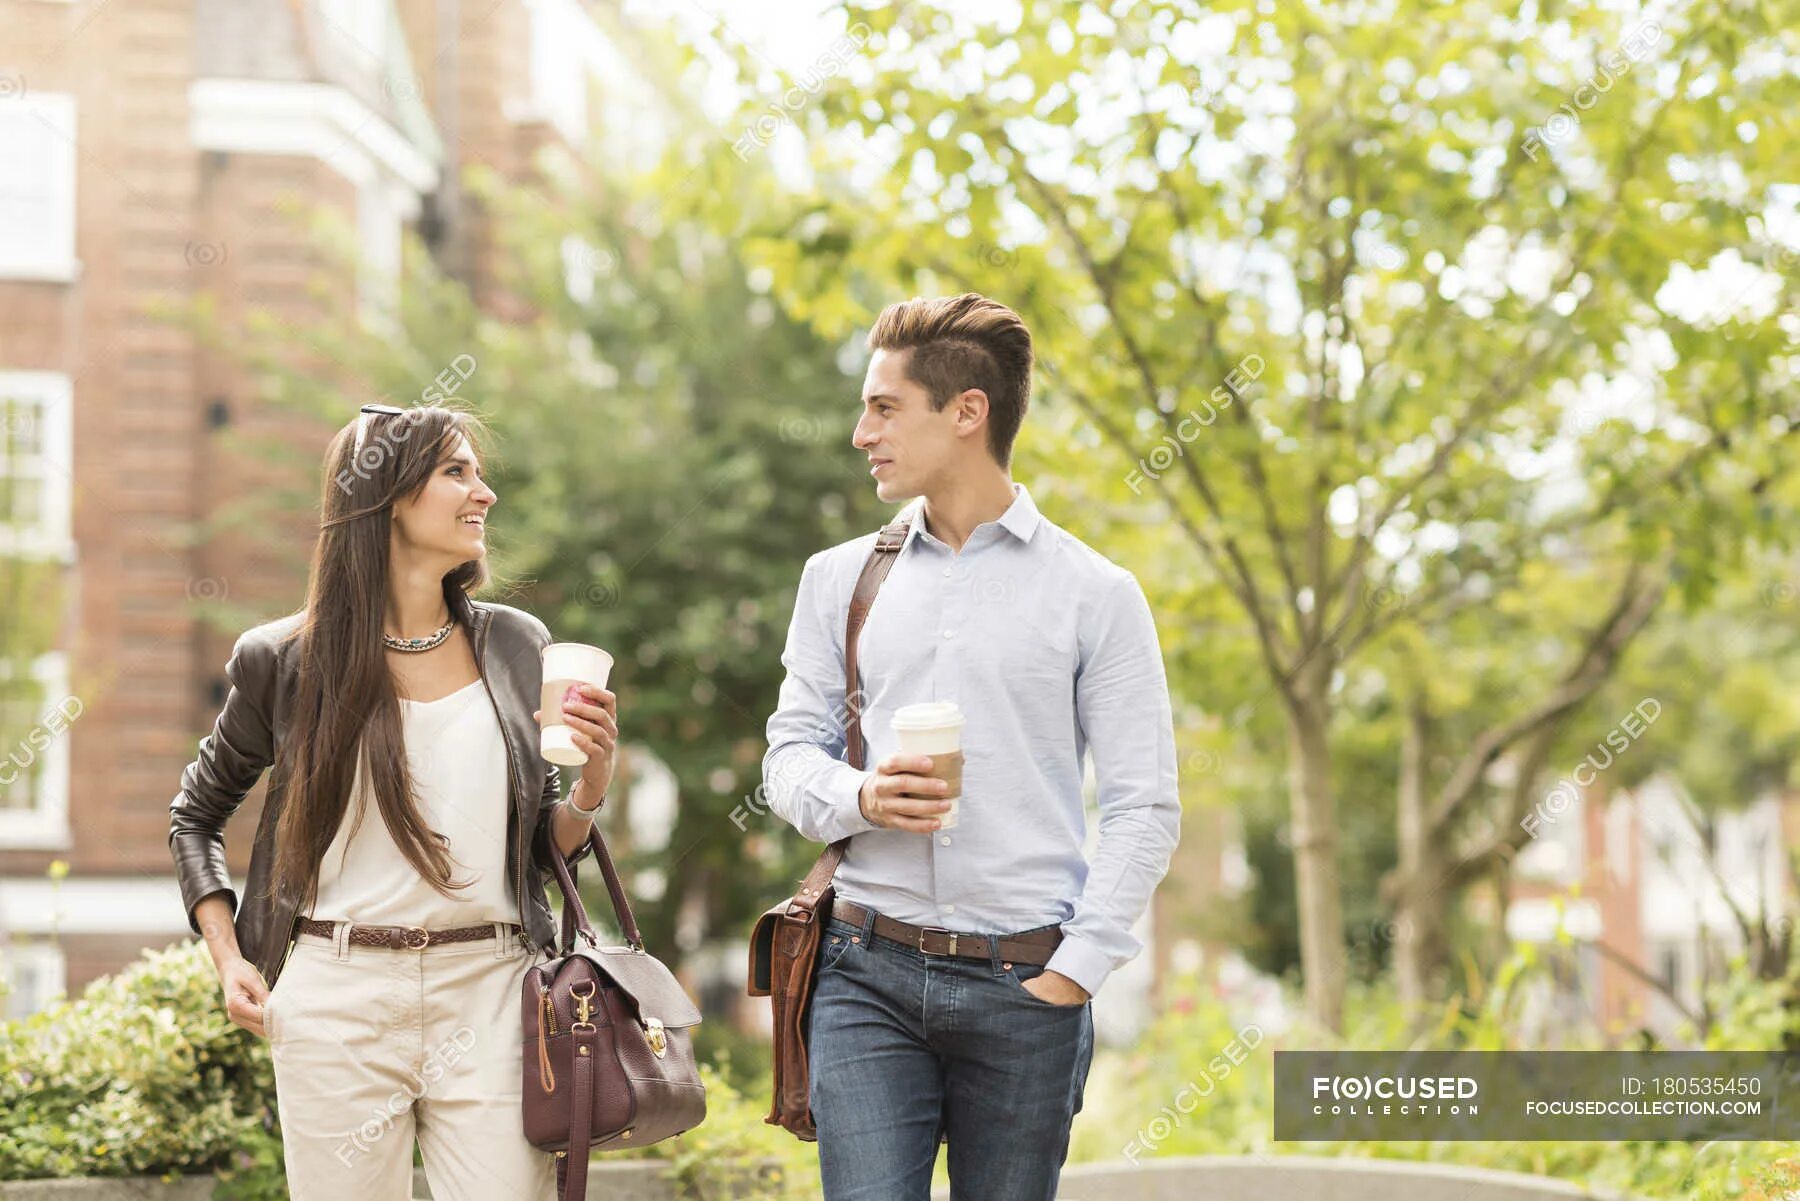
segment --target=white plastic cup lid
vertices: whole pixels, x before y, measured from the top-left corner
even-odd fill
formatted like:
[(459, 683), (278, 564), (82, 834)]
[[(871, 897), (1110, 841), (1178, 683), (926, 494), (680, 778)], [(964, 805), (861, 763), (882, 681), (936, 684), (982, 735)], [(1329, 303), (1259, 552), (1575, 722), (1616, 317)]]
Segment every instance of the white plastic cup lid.
[(912, 704), (902, 707), (895, 712), (892, 725), (895, 729), (918, 730), (961, 726), (964, 722), (964, 716), (958, 704), (951, 701), (935, 701)]

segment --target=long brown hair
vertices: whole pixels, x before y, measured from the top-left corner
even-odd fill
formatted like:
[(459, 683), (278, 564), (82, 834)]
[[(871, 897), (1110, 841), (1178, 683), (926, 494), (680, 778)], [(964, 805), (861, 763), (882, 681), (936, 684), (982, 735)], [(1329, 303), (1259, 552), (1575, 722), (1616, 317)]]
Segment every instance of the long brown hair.
[[(320, 866), (348, 807), (358, 754), (382, 818), (399, 851), (432, 887), (447, 897), (470, 882), (453, 884), (446, 838), (426, 825), (417, 805), (407, 764), (397, 692), (382, 640), (390, 571), (390, 534), (394, 503), (421, 494), (439, 463), (454, 452), (461, 434), (480, 457), (487, 430), (473, 413), (446, 405), (421, 405), (398, 415), (370, 414), (340, 429), (327, 450), (322, 473), (321, 527), (312, 558), (304, 619), (296, 631), (298, 667), (291, 725), (276, 753), (275, 778), (286, 780), (284, 806), (277, 825), (271, 896), (297, 898), (304, 907), (314, 903)], [(467, 596), (489, 582), (485, 559), (467, 561), (442, 578), (443, 593), (453, 619), (469, 631), (473, 611)], [(356, 445), (359, 425), (367, 422), (360, 450)]]

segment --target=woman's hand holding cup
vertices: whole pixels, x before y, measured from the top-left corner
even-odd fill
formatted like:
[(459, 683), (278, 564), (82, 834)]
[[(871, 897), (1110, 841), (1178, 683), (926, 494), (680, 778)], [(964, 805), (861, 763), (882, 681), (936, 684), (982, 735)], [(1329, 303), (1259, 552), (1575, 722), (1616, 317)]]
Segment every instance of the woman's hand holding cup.
[(568, 687), (561, 700), (562, 721), (569, 729), (573, 745), (587, 757), (580, 776), (597, 795), (604, 795), (611, 782), (615, 769), (618, 738), (617, 697), (611, 690), (592, 684), (579, 684)]
[(613, 659), (607, 652), (584, 644), (558, 643), (545, 647), (541, 708), (532, 715), (540, 724), (543, 755), (551, 762), (566, 767), (581, 766), (581, 779), (591, 792), (604, 796), (614, 774), (619, 731), (616, 695), (606, 687)]

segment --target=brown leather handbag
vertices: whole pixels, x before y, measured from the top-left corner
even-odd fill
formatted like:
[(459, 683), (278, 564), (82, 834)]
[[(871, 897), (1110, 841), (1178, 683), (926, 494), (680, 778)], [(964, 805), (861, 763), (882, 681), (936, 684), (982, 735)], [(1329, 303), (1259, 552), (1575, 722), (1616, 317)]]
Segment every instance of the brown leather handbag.
[(627, 946), (600, 947), (567, 864), (561, 855), (551, 855), (562, 897), (561, 956), (527, 969), (522, 988), (524, 1132), (529, 1142), (556, 1155), (558, 1188), (562, 1201), (583, 1201), (590, 1148), (613, 1150), (648, 1145), (692, 1129), (704, 1119), (707, 1107), (689, 1032), (702, 1015), (667, 967), (647, 953), (603, 835), (591, 828), (590, 838)]
[[(796, 894), (767, 910), (756, 923), (750, 941), (749, 996), (770, 996), (773, 1013), (773, 1103), (765, 1122), (782, 1127), (804, 1141), (816, 1141), (816, 1129), (810, 1109), (810, 1068), (807, 1051), (809, 1016), (823, 926), (829, 920), (834, 892), (830, 882), (850, 845), (847, 838), (830, 844), (807, 874)], [(846, 691), (846, 762), (860, 770), (864, 765), (865, 746), (860, 723), (863, 695), (859, 687), (857, 647), (860, 630), (880, 588), (904, 545), (911, 521), (902, 519), (883, 528), (861, 571), (850, 602), (845, 641)]]

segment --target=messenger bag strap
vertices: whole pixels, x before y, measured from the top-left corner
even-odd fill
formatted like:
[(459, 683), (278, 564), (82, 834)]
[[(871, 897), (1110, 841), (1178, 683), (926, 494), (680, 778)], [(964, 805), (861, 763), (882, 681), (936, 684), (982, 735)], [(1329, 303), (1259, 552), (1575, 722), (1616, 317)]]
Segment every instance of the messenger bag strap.
[[(861, 725), (861, 716), (865, 698), (860, 686), (858, 667), (859, 635), (882, 584), (892, 569), (906, 541), (911, 522), (911, 517), (899, 519), (882, 528), (857, 580), (848, 610), (845, 645), (846, 690), (846, 761), (854, 768), (863, 769), (866, 748)], [(849, 847), (849, 837), (830, 844), (806, 876), (794, 901), (796, 905), (810, 910), (830, 882)]]

